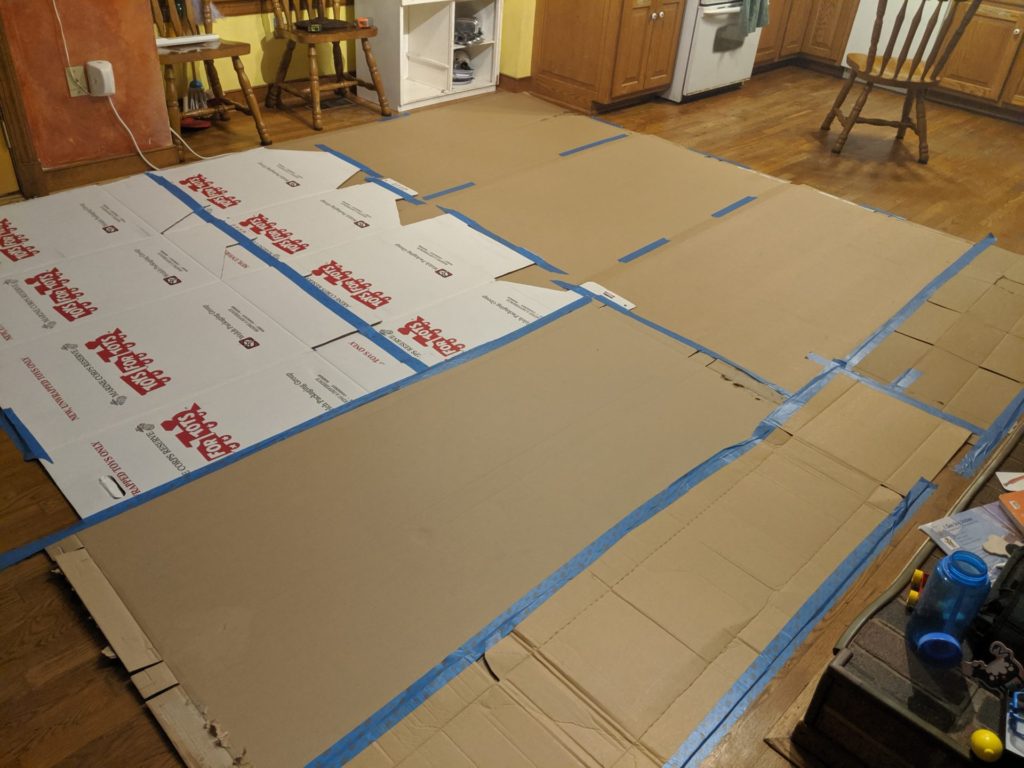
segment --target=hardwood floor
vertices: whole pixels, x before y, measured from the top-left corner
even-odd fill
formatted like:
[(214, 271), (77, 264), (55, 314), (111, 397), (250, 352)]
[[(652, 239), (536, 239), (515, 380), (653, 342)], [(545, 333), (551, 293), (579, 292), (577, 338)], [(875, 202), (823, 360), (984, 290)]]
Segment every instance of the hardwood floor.
[[(935, 104), (929, 106), (931, 161), (926, 167), (916, 163), (916, 141), (893, 142), (893, 130), (858, 125), (840, 157), (827, 151), (833, 136), (816, 131), (839, 86), (839, 80), (793, 66), (758, 75), (741, 89), (682, 105), (656, 100), (604, 116), (625, 126), (736, 161), (755, 169), (902, 215), (913, 221), (973, 240), (993, 231), (1005, 247), (1024, 253), (1024, 129), (1019, 125)], [(60, 766), (172, 766), (180, 763), (118, 665), (99, 655), (103, 641), (65, 584), (50, 573), (50, 562), (41, 554), (0, 573), (0, 765), (20, 768)], [(723, 768), (788, 765), (763, 742), (766, 734), (781, 735), (799, 712), (794, 705), (830, 659), (832, 643), (854, 616), (899, 571), (922, 540), (910, 523), (815, 631), (707, 762)], [(24, 462), (5, 436), (0, 439), (0, 552), (61, 527), (77, 519), (38, 464)], [(189, 139), (197, 152), (210, 155), (258, 146), (251, 120), (238, 116)], [(266, 111), (265, 120), (276, 142), (312, 134), (308, 109), (287, 112)], [(323, 111), (327, 130), (374, 121), (378, 116), (358, 107), (344, 106)], [(941, 515), (965, 483), (950, 472), (918, 519)], [(902, 97), (875, 90), (868, 105), (870, 115), (898, 112)]]

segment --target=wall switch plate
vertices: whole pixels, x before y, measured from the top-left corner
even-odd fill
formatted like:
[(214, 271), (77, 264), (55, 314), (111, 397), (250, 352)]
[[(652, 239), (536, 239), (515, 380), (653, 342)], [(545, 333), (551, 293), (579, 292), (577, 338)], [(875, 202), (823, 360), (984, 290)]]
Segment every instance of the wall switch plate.
[(87, 88), (84, 66), (71, 66), (65, 68), (66, 78), (71, 97), (84, 96), (89, 96), (88, 86)]

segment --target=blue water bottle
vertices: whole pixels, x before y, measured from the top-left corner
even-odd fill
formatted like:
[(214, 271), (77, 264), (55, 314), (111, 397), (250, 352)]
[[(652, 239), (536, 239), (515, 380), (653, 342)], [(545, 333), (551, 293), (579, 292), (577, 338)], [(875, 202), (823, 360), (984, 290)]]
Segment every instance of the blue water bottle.
[(958, 549), (941, 560), (925, 584), (907, 627), (907, 639), (918, 655), (926, 662), (941, 666), (950, 666), (959, 662), (962, 655), (961, 644), (964, 634), (983, 604), (989, 592), (988, 566), (978, 555)]

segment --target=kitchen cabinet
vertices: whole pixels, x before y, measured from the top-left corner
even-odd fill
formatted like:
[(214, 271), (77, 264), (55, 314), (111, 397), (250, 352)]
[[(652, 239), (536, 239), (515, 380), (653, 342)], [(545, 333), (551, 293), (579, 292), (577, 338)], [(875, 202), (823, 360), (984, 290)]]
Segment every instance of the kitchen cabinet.
[(812, 0), (789, 0), (790, 10), (780, 49), (780, 59), (796, 55), (800, 52), (811, 9)]
[(769, 23), (762, 28), (757, 51), (755, 57), (755, 66), (779, 60), (782, 45), (792, 4), (790, 0), (771, 0), (769, 7)]
[[(982, 2), (941, 74), (941, 87), (945, 90), (958, 92), (991, 101), (1005, 100), (1020, 106), (1020, 94), (1011, 93), (1019, 83), (1011, 77), (1011, 69), (1016, 73), (1015, 61), (1020, 58), (1022, 31), (1024, 27), (1024, 7), (1014, 5)], [(958, 19), (963, 12), (963, 8), (957, 8)], [(1006, 87), (1012, 91), (1003, 97)]]
[(812, 3), (806, 29), (801, 46), (801, 52), (809, 56), (831, 63), (841, 64), (855, 16), (859, 5), (859, 0), (820, 0)]
[(538, 0), (536, 10), (531, 91), (556, 101), (585, 110), (665, 89), (671, 82), (678, 46), (685, 0)]
[(1015, 107), (1024, 108), (1024, 46), (1018, 52), (1016, 63), (1007, 81), (1006, 87), (1002, 96), (1002, 100), (1005, 105)]

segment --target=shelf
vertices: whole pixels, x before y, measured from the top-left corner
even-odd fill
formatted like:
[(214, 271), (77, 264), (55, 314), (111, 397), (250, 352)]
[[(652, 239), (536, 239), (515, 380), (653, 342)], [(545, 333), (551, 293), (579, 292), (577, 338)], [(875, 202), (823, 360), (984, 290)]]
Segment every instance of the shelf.
[(446, 91), (435, 86), (414, 80), (407, 79), (402, 81), (402, 101), (403, 103), (420, 101), (439, 97), (445, 95)]
[(469, 44), (453, 44), (453, 50), (459, 50), (491, 46), (495, 45), (493, 40), (488, 40)]

